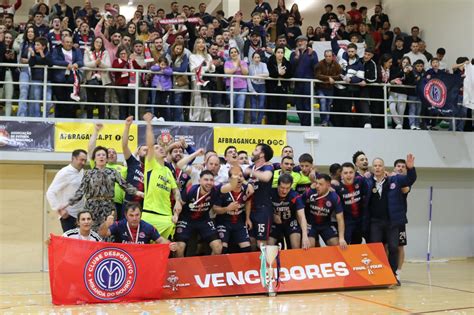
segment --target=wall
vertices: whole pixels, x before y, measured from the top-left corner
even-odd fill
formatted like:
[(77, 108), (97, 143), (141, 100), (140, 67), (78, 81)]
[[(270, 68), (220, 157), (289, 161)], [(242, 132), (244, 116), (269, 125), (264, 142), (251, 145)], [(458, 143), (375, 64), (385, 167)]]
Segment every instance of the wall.
[(42, 270), (43, 264), (43, 200), (44, 196), (43, 173), (43, 165), (26, 165), (0, 164), (0, 273), (9, 272), (34, 272)]
[(420, 37), (426, 42), (428, 51), (434, 55), (438, 47), (444, 47), (447, 52), (445, 57), (449, 68), (453, 65), (457, 57), (461, 56), (474, 57), (474, 42), (472, 41), (474, 28), (473, 16), (474, 8), (474, 1), (470, 0), (454, 0), (450, 1), (440, 0), (421, 1), (405, 0), (383, 0), (384, 11), (389, 15), (392, 26), (400, 26), (403, 30), (409, 34), (411, 26), (416, 25), (420, 27), (421, 33)]

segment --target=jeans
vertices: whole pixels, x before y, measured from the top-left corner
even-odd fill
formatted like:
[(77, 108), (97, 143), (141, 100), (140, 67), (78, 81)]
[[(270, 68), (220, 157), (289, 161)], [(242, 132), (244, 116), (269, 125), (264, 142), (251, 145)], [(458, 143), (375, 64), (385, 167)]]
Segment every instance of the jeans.
[[(246, 95), (244, 94), (234, 94), (234, 103), (233, 105), (235, 109), (242, 109), (245, 107)], [(244, 122), (244, 111), (242, 110), (234, 110), (234, 123), (241, 124), (245, 123)], [(234, 92), (247, 92), (247, 88), (234, 88)], [(226, 90), (230, 92), (230, 87), (227, 87)]]
[[(332, 99), (330, 98), (321, 98), (319, 99), (320, 105), (320, 111), (325, 112), (330, 112), (331, 110)], [(334, 96), (334, 90), (332, 89), (328, 89), (320, 88), (317, 92), (317, 96)], [(328, 114), (320, 114), (321, 118), (321, 123), (324, 123), (328, 124), (330, 120), (330, 115)]]
[(30, 84), (31, 80), (31, 76), (29, 71), (25, 70), (20, 72), (19, 80), (20, 84), (19, 106), (17, 116), (26, 117), (24, 116), (37, 117), (41, 117), (40, 113), (39, 104), (36, 102), (25, 102), (25, 100), (33, 99), (33, 85)]
[[(411, 126), (420, 127), (420, 118), (417, 117), (420, 116), (421, 112), (421, 104), (419, 103), (408, 103), (409, 109), (409, 124), (411, 128)], [(419, 102), (419, 98), (417, 96), (413, 95), (408, 95), (407, 100), (410, 101), (415, 101)]]
[(370, 243), (385, 242), (384, 244), (387, 244), (388, 250), (388, 257), (390, 265), (395, 275), (398, 267), (398, 255), (399, 233), (399, 226), (392, 225), (388, 220), (375, 219), (371, 219), (370, 226)]
[(257, 84), (251, 83), (254, 90), (257, 95), (254, 95), (250, 96), (250, 100), (251, 108), (253, 109), (262, 110), (260, 111), (252, 111), (251, 114), (251, 124), (261, 124), (263, 119), (264, 113), (266, 96), (261, 94), (261, 93), (265, 93), (266, 89), (265, 88), (265, 84)]
[(298, 112), (299, 119), (302, 126), (311, 126), (311, 113), (301, 113), (298, 111), (302, 111), (309, 112), (312, 106), (310, 98), (311, 91), (311, 87), (310, 83), (302, 82), (296, 82), (295, 87), (294, 94), (299, 96), (304, 95), (309, 96), (304, 98), (298, 97), (295, 100), (295, 105)]
[(155, 91), (154, 102), (155, 105), (165, 105), (165, 107), (156, 107), (154, 108), (154, 112), (155, 116), (159, 116), (163, 118), (166, 122), (171, 120), (170, 113), (170, 108), (167, 106), (170, 104), (171, 92), (167, 91)]
[[(3, 84), (3, 88), (0, 89), (0, 97), (3, 98), (8, 99), (12, 99), (14, 91), (12, 71), (13, 70), (7, 69), (5, 71), (5, 82), (7, 82)], [(12, 101), (5, 101), (5, 116), (11, 116), (12, 105)]]
[(407, 95), (394, 92), (390, 92), (389, 97), (389, 105), (392, 116), (393, 121), (398, 125), (403, 125), (403, 117), (399, 117), (403, 115), (404, 115), (406, 105), (405, 101), (407, 100)]
[[(116, 89), (116, 93), (118, 98), (119, 103), (126, 104), (134, 104), (135, 100), (135, 91), (131, 89)], [(134, 113), (133, 108), (134, 107), (128, 106), (122, 106), (122, 104), (119, 108), (119, 119), (121, 120), (125, 120), (126, 118)]]
[[(466, 118), (467, 114), (467, 108), (461, 105), (458, 105), (463, 103), (463, 96), (459, 94), (458, 98), (457, 105), (454, 106), (453, 115), (455, 117), (462, 118)], [(449, 124), (449, 131), (453, 131), (454, 129), (457, 131), (464, 131), (465, 120), (455, 120), (455, 128), (453, 128), (453, 123), (452, 119), (450, 119)]]
[(181, 107), (177, 108), (179, 107), (172, 108), (170, 109), (173, 122), (174, 121), (180, 121), (180, 122), (184, 121), (183, 108), (183, 103), (184, 105), (183, 99), (184, 93), (176, 92), (173, 95), (173, 101), (172, 105), (179, 106)]
[[(43, 86), (41, 85), (34, 85), (32, 88), (33, 97), (31, 97), (35, 100), (39, 101), (38, 106), (38, 113), (39, 115), (34, 117), (38, 117), (42, 115), (39, 112), (40, 106), (40, 102), (42, 102), (43, 98)], [(48, 113), (49, 114), (52, 107), (52, 102), (51, 104), (52, 96), (52, 87), (48, 84), (46, 91), (46, 99), (47, 103), (46, 107), (47, 108), (42, 110), (46, 110), (46, 117), (48, 117)], [(43, 83), (42, 81), (38, 81), (34, 80), (31, 82), (36, 83)]]

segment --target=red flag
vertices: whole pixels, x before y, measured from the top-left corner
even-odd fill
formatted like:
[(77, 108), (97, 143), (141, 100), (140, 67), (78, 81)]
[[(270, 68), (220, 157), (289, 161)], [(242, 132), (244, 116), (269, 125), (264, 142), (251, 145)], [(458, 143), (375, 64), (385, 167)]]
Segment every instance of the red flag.
[(155, 300), (161, 297), (163, 283), (167, 268), (169, 249), (168, 244), (145, 244), (147, 245), (107, 243), (79, 240), (51, 235), (51, 242), (48, 249), (50, 282), (53, 304), (59, 305), (64, 304), (103, 303), (130, 302), (145, 300)]

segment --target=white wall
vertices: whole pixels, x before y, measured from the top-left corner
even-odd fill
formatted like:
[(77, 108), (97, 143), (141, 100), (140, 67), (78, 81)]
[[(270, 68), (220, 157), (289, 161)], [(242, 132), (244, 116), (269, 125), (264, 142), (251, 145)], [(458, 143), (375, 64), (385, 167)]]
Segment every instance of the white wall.
[(449, 1), (443, 0), (382, 0), (384, 10), (389, 16), (392, 26), (398, 26), (409, 35), (411, 27), (415, 25), (420, 27), (421, 37), (426, 42), (428, 51), (434, 55), (438, 47), (444, 47), (447, 52), (445, 58), (449, 68), (453, 65), (457, 57), (461, 56), (474, 57), (474, 44), (473, 40), (474, 22), (473, 16), (474, 10), (474, 1), (470, 0), (453, 0)]

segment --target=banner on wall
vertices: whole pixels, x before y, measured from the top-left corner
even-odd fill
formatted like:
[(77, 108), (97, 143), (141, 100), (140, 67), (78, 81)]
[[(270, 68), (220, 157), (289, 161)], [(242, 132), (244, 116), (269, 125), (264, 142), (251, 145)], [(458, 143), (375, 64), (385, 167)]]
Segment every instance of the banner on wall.
[(51, 235), (51, 242), (48, 249), (50, 285), (53, 305), (64, 305), (91, 303), (108, 303), (141, 301), (160, 298), (166, 273), (169, 250), (169, 244), (122, 244), (86, 241)]
[[(187, 144), (193, 146), (195, 149), (202, 148), (206, 150), (213, 150), (213, 145), (214, 131), (212, 127), (190, 126), (173, 126), (153, 125), (153, 131), (156, 138), (161, 137), (165, 135), (170, 135), (173, 141), (179, 141), (180, 138), (184, 138), (186, 140)], [(146, 144), (146, 126), (141, 124), (138, 128), (138, 140), (140, 144)]]
[[(351, 245), (345, 250), (335, 247), (312, 248), (308, 250), (286, 250), (281, 252), (280, 284), (277, 292), (302, 291), (332, 289), (386, 286), (396, 283), (385, 253), (382, 243), (371, 244)], [(219, 296), (253, 294), (266, 292), (260, 281), (260, 252), (252, 253), (194, 257), (174, 259), (168, 260), (168, 272), (166, 276), (162, 298), (167, 299)]]
[(286, 130), (280, 129), (268, 129), (246, 128), (224, 127), (214, 127), (214, 150), (219, 154), (223, 154), (226, 148), (231, 145), (235, 146), (238, 151), (244, 150), (251, 154), (257, 144), (264, 143), (270, 145), (274, 151), (275, 156), (279, 156), (283, 148), (287, 142), (287, 134)]
[[(312, 48), (316, 53), (318, 57), (318, 60), (323, 60), (324, 58), (324, 51), (328, 50), (332, 50), (331, 45), (331, 41), (315, 41), (314, 40)], [(357, 54), (359, 57), (363, 57), (365, 50), (365, 48), (364, 43), (357, 43)], [(347, 45), (351, 42), (347, 40), (338, 40), (338, 42), (339, 46), (345, 50), (347, 49)]]
[(26, 151), (49, 152), (54, 151), (54, 123), (42, 122), (32, 122), (0, 121), (0, 151)]
[[(55, 128), (55, 152), (71, 152), (77, 149), (82, 149), (87, 150), (89, 141), (94, 131), (94, 123), (61, 122), (57, 122)], [(122, 146), (121, 142), (124, 128), (124, 124), (105, 124), (98, 137), (97, 145), (115, 149), (118, 153), (122, 153)], [(132, 151), (136, 148), (138, 143), (137, 138), (137, 125), (132, 124), (130, 128), (129, 141), (129, 147)]]

